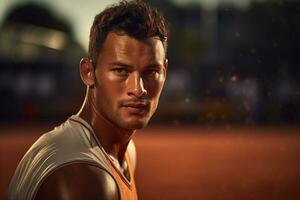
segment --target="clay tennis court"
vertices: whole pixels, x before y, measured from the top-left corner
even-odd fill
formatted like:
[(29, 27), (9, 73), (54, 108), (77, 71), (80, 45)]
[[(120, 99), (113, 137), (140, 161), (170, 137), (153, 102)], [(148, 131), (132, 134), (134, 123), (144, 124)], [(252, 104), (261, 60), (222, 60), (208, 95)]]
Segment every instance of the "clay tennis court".
[[(300, 199), (300, 136), (299, 127), (279, 127), (257, 128), (242, 127), (238, 128), (220, 127), (209, 128), (177, 127), (170, 128), (163, 127), (159, 128), (151, 128), (138, 132), (135, 137), (136, 144), (138, 151), (138, 165), (136, 173), (136, 179), (140, 200), (162, 200), (166, 199), (179, 200), (197, 199), (216, 200), (255, 200), (278, 199), (287, 200)], [(3, 199), (6, 188), (19, 160), (40, 133), (49, 130), (49, 126), (37, 125), (16, 128), (12, 126), (1, 126), (0, 143), (0, 198)]]

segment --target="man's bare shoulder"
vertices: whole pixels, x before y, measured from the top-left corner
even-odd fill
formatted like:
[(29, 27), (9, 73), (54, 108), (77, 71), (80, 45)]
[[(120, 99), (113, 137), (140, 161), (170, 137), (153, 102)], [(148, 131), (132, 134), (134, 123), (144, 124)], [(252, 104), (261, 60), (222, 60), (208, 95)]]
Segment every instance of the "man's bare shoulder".
[(64, 166), (57, 170), (45, 179), (38, 191), (35, 199), (55, 199), (60, 200), (73, 199), (75, 200), (88, 199), (119, 200), (118, 188), (116, 183), (112, 176), (108, 172), (101, 168), (87, 164), (81, 163), (79, 164), (72, 164)]

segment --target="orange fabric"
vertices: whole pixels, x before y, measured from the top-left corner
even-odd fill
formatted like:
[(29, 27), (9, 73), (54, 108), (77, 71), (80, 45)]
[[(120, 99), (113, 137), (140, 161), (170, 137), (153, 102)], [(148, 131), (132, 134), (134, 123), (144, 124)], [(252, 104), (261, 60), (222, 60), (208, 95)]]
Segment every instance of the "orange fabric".
[(127, 152), (125, 155), (125, 159), (127, 163), (130, 176), (130, 181), (128, 182), (118, 169), (116, 169), (115, 165), (112, 163), (110, 159), (108, 159), (111, 166), (111, 169), (113, 173), (113, 175), (117, 183), (121, 200), (137, 200), (137, 193), (135, 184), (134, 177), (132, 170), (132, 167), (127, 155)]

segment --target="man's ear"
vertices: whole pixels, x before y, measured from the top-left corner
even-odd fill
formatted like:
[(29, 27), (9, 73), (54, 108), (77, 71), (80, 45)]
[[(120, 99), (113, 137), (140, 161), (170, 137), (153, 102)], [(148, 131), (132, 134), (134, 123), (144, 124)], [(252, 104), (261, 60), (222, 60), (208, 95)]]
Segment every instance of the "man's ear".
[(164, 64), (166, 72), (167, 71), (168, 65), (168, 59), (166, 57)]
[(94, 69), (93, 65), (90, 59), (86, 58), (82, 58), (80, 62), (80, 75), (82, 80), (86, 86), (90, 87), (94, 86), (95, 82)]
[(166, 73), (168, 68), (168, 59), (166, 57), (164, 64), (164, 69), (165, 67), (164, 73), (165, 71), (165, 75), (166, 77)]

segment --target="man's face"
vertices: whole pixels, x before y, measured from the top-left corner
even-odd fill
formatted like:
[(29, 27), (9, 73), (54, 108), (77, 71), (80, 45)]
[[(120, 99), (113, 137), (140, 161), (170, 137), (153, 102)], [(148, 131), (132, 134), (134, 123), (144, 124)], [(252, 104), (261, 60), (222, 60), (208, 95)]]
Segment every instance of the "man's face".
[(126, 35), (121, 35), (114, 33), (109, 33), (103, 45), (100, 53), (97, 59), (97, 65), (95, 69), (95, 87), (94, 98), (97, 111), (113, 124), (118, 127), (130, 130), (138, 129), (146, 126), (151, 117), (154, 113), (157, 107), (159, 99), (164, 83), (166, 75), (166, 65), (165, 52), (162, 43), (159, 39), (151, 37), (146, 40), (140, 41)]

